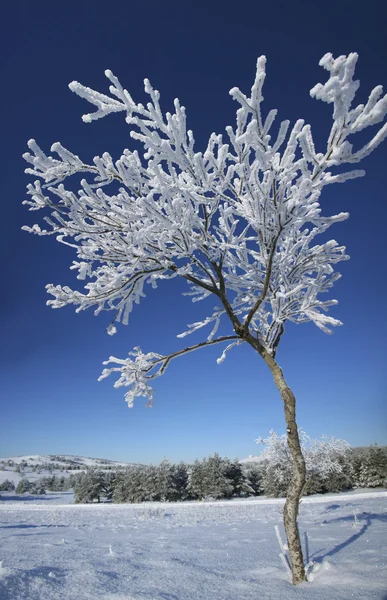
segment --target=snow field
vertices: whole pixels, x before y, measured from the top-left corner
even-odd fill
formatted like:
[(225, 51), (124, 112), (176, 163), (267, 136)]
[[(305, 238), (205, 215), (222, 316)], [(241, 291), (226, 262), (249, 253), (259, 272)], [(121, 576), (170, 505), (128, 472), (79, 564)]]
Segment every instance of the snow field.
[(63, 494), (49, 494), (36, 505), (32, 497), (16, 502), (11, 494), (0, 505), (0, 600), (195, 600), (277, 600), (281, 599), (344, 600), (382, 600), (387, 598), (387, 491), (306, 498), (302, 501), (300, 515), (300, 532), (307, 531), (310, 557), (315, 563), (311, 575), (312, 582), (294, 588), (288, 581), (286, 572), (280, 561), (274, 527), (277, 523), (282, 531), (282, 500), (259, 499), (229, 502), (126, 505), (62, 505)]

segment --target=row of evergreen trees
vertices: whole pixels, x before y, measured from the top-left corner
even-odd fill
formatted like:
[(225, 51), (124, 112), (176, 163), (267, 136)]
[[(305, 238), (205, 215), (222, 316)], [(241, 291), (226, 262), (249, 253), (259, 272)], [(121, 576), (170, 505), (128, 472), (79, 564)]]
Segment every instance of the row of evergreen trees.
[[(91, 502), (104, 497), (118, 503), (140, 503), (146, 501), (174, 501), (216, 499), (223, 499), (263, 495), (274, 497), (285, 497), (290, 475), (289, 466), (277, 464), (266, 460), (256, 463), (243, 465), (236, 460), (232, 461), (216, 454), (190, 465), (184, 463), (172, 464), (165, 460), (159, 466), (132, 466), (124, 471), (104, 473), (95, 469), (73, 476), (75, 496), (77, 502)], [(345, 491), (355, 487), (387, 487), (387, 449), (371, 447), (360, 452), (347, 452), (338, 458), (341, 468), (323, 473), (309, 471), (304, 494), (308, 494)]]
[[(217, 499), (263, 495), (274, 497), (285, 496), (290, 476), (290, 465), (278, 454), (262, 461), (243, 465), (236, 460), (232, 461), (216, 454), (190, 465), (184, 463), (172, 464), (165, 460), (157, 466), (131, 466), (124, 470), (108, 471), (91, 468), (84, 472), (74, 473), (67, 477), (52, 475), (44, 477), (32, 482), (23, 477), (16, 488), (17, 493), (43, 494), (47, 491), (66, 491), (74, 488), (76, 502), (98, 502), (103, 499), (119, 503), (139, 503), (147, 501), (173, 501)], [(333, 470), (328, 469), (323, 473), (309, 468), (305, 494), (337, 492), (357, 487), (387, 487), (387, 449), (371, 446), (370, 448), (350, 450), (335, 458), (340, 465)], [(4, 481), (0, 486), (0, 491), (13, 491), (15, 487), (11, 481)]]

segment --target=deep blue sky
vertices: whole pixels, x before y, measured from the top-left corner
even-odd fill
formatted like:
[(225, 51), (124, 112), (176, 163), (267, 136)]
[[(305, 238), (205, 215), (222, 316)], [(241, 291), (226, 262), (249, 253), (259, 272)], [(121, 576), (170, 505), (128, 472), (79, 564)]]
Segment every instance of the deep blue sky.
[[(209, 348), (175, 361), (156, 383), (155, 408), (145, 409), (142, 397), (130, 411), (123, 399), (123, 390), (113, 390), (113, 378), (97, 383), (103, 362), (109, 355), (124, 356), (134, 346), (165, 353), (181, 348), (184, 342), (174, 336), (205, 314), (206, 307), (180, 296), (181, 286), (175, 280), (153, 291), (133, 313), (131, 323), (111, 338), (104, 332), (112, 314), (75, 313), (71, 308), (55, 310), (46, 307), (45, 283), (74, 284), (75, 276), (68, 268), (76, 255), (50, 238), (39, 238), (21, 231), (21, 225), (35, 223), (40, 213), (30, 213), (20, 203), (26, 198), (23, 153), (31, 136), (46, 150), (56, 141), (88, 160), (106, 150), (115, 156), (132, 143), (121, 114), (87, 125), (80, 118), (89, 106), (69, 91), (67, 84), (74, 79), (103, 92), (108, 87), (103, 71), (110, 67), (136, 99), (144, 98), (142, 80), (147, 76), (162, 94), (162, 106), (168, 111), (175, 96), (187, 107), (189, 126), (194, 130), (198, 150), (203, 148), (210, 133), (233, 123), (237, 106), (227, 94), (233, 85), (249, 92), (254, 76), (257, 56), (267, 54), (268, 70), (264, 95), (266, 109), (278, 108), (282, 119), (304, 118), (311, 123), (316, 140), (323, 143), (330, 126), (330, 107), (309, 97), (310, 87), (327, 77), (317, 62), (328, 50), (336, 55), (355, 51), (359, 53), (360, 100), (365, 101), (372, 87), (387, 84), (384, 2), (336, 2), (331, 9), (314, 2), (158, 2), (71, 2), (14, 2), (2, 8), (0, 55), (2, 79), (1, 114), (2, 289), (1, 298), (1, 419), (0, 456), (34, 453), (67, 453), (141, 462), (190, 460), (215, 452), (241, 458), (258, 451), (253, 439), (271, 430), (284, 431), (282, 404), (267, 367), (251, 349), (243, 347), (232, 351), (222, 365), (215, 364), (222, 348)], [(330, 313), (345, 322), (331, 337), (309, 324), (288, 327), (277, 358), (298, 399), (298, 423), (314, 438), (324, 433), (341, 437), (354, 445), (387, 444), (386, 321), (386, 230), (387, 212), (385, 179), (387, 142), (363, 163), (368, 176), (340, 186), (328, 186), (323, 206), (327, 214), (349, 210), (352, 218), (330, 230), (332, 236), (347, 247), (352, 260), (340, 265), (343, 276), (333, 291), (340, 304)]]

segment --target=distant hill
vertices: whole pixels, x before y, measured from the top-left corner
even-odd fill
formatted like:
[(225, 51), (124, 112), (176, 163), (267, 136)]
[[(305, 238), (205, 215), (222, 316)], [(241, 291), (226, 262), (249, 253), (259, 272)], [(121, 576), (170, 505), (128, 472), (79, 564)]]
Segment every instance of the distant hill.
[(7, 480), (13, 482), (16, 486), (23, 476), (30, 481), (35, 481), (40, 478), (50, 475), (63, 476), (68, 476), (72, 473), (84, 471), (88, 468), (95, 467), (101, 470), (115, 470), (124, 469), (135, 464), (115, 461), (99, 458), (93, 458), (74, 455), (64, 455), (55, 454), (51, 455), (29, 455), (0, 458), (0, 484)]
[(263, 460), (262, 456), (256, 456), (250, 455), (250, 456), (239, 460), (240, 463), (245, 465), (257, 463), (261, 462)]
[(93, 466), (103, 468), (117, 466), (122, 468), (134, 463), (128, 463), (120, 462), (99, 458), (93, 458), (74, 455), (50, 454), (52, 455), (29, 455), (0, 458), (0, 466), (2, 462), (3, 465), (11, 461), (16, 465), (18, 464), (25, 463), (29, 466), (34, 467), (38, 465), (59, 465), (65, 468), (74, 469), (74, 467), (84, 468)]

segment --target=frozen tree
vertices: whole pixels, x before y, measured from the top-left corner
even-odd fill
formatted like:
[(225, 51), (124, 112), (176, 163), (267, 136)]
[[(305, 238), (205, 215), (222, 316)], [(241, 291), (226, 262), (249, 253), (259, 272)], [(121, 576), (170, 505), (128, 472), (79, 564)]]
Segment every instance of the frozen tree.
[(251, 487), (250, 482), (244, 471), (242, 466), (238, 459), (234, 459), (233, 462), (226, 458), (227, 459), (223, 459), (225, 462), (225, 474), (227, 478), (230, 482), (232, 487), (232, 496), (238, 497), (245, 496), (253, 495), (255, 493), (253, 487)]
[(11, 481), (7, 479), (0, 483), (0, 491), (14, 491), (15, 489), (15, 484)]
[[(178, 277), (185, 279), (194, 302), (212, 296), (215, 306), (200, 322), (193, 323), (179, 338), (207, 326), (211, 329), (205, 340), (167, 355), (135, 347), (126, 358), (109, 357), (101, 378), (117, 373), (116, 387), (127, 386), (126, 399), (130, 407), (137, 396), (147, 397), (149, 406), (153, 398), (152, 381), (164, 373), (172, 359), (208, 345), (227, 344), (217, 362), (222, 362), (229, 350), (247, 342), (268, 365), (283, 400), (293, 471), (284, 511), (284, 522), (289, 546), (294, 584), (306, 579), (297, 526), (298, 505), (305, 479), (305, 466), (299, 442), (295, 413), (295, 398), (275, 357), (287, 322), (312, 322), (327, 334), (341, 322), (326, 313), (337, 302), (332, 299), (321, 300), (319, 295), (330, 290), (339, 276), (334, 265), (348, 258), (343, 247), (334, 240), (317, 243), (317, 236), (349, 216), (344, 212), (328, 217), (321, 213), (320, 196), (325, 186), (362, 176), (364, 172), (351, 167), (370, 154), (387, 135), (386, 123), (360, 148), (354, 149), (351, 136), (383, 121), (387, 111), (387, 100), (380, 85), (373, 90), (366, 103), (352, 106), (359, 82), (353, 78), (358, 55), (353, 53), (335, 58), (327, 53), (319, 63), (328, 73), (328, 82), (314, 86), (310, 95), (333, 106), (333, 122), (323, 151), (316, 150), (310, 125), (299, 119), (292, 127), (286, 119), (273, 134), (272, 126), (278, 111), (262, 112), (262, 88), (265, 78), (266, 57), (258, 58), (255, 80), (249, 97), (235, 87), (229, 92), (238, 105), (235, 126), (226, 127), (227, 140), (213, 132), (204, 151), (196, 151), (193, 132), (187, 128), (185, 109), (176, 98), (173, 113), (162, 113), (159, 92), (145, 79), (146, 104), (137, 103), (110, 70), (105, 73), (110, 82), (109, 94), (103, 94), (72, 81), (70, 89), (96, 107), (96, 111), (83, 116), (85, 123), (123, 111), (132, 138), (143, 145), (144, 152), (126, 149), (117, 161), (107, 152), (95, 157), (90, 164), (57, 142), (51, 148), (52, 155), (47, 155), (33, 139), (28, 142), (30, 152), (23, 155), (31, 165), (26, 171), (36, 179), (28, 187), (30, 210), (48, 209), (44, 228), (37, 224), (23, 229), (38, 235), (54, 235), (58, 241), (71, 247), (78, 257), (71, 267), (79, 280), (88, 280), (83, 291), (60, 285), (47, 284), (53, 309), (75, 304), (77, 312), (94, 306), (96, 314), (107, 309), (115, 314), (107, 332), (114, 335), (118, 323), (127, 323), (133, 307), (145, 294), (147, 283), (156, 288), (158, 281)], [(225, 319), (231, 328), (229, 335), (217, 335), (218, 325)]]
[(75, 496), (75, 503), (92, 503), (95, 499), (99, 503), (104, 490), (104, 477), (103, 473), (95, 468), (90, 468), (79, 478), (74, 488)]
[(364, 454), (360, 463), (357, 474), (356, 483), (361, 487), (387, 487), (387, 452), (385, 448), (379, 448), (376, 446), (370, 446)]
[(234, 489), (230, 469), (230, 464), (228, 459), (223, 459), (217, 452), (212, 456), (210, 456), (203, 462), (204, 466), (204, 488), (205, 490), (204, 497), (216, 499), (231, 497)]
[[(333, 437), (323, 436), (318, 440), (311, 438), (300, 428), (298, 432), (302, 452), (305, 461), (306, 471), (306, 479), (303, 492), (308, 493), (330, 491), (335, 491), (332, 486), (338, 487), (340, 483), (342, 488), (350, 487), (348, 476), (352, 469), (351, 465), (350, 446), (346, 441)], [(276, 497), (285, 496), (292, 474), (292, 458), (287, 441), (287, 434), (279, 435), (272, 430), (267, 438), (259, 438), (256, 442), (265, 446), (264, 450), (261, 456), (261, 461), (264, 466), (264, 472), (261, 484), (264, 494)]]
[(172, 471), (172, 475), (173, 485), (171, 495), (171, 500), (188, 500), (188, 493), (187, 489), (188, 481), (188, 467), (183, 461), (178, 464), (172, 465), (171, 469)]

